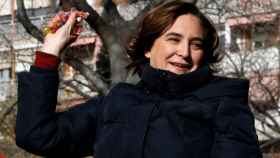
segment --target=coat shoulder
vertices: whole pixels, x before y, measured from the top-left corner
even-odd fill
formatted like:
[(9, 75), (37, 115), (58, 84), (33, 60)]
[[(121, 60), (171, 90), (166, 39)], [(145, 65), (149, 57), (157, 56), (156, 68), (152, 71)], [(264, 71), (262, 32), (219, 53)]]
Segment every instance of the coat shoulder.
[(249, 81), (245, 79), (233, 78), (223, 77), (217, 76), (213, 76), (213, 77), (209, 82), (209, 83), (196, 91), (195, 94), (198, 97), (203, 99), (206, 98), (218, 97), (227, 96), (246, 97), (248, 97), (249, 83)]

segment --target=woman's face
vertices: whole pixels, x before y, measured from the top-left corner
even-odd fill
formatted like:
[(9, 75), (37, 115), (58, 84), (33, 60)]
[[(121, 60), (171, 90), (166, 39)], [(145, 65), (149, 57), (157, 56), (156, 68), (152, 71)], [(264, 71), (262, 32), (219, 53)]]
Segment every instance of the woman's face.
[(200, 23), (200, 20), (195, 16), (191, 14), (186, 14), (178, 17), (175, 21), (173, 25), (162, 35), (155, 40), (153, 45), (150, 51), (146, 52), (145, 55), (150, 61), (150, 65), (155, 68), (165, 70), (172, 72), (176, 74), (183, 74), (191, 72), (196, 70), (200, 65), (204, 54), (203, 47), (203, 29)]

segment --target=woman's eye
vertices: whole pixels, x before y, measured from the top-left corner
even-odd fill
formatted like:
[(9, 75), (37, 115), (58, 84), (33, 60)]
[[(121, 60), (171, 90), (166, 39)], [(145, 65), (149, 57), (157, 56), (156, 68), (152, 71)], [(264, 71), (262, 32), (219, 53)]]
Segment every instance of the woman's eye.
[(195, 43), (191, 44), (192, 49), (197, 49), (195, 50), (199, 49), (202, 49), (203, 48), (203, 44), (201, 43)]
[(176, 43), (180, 41), (180, 39), (174, 38), (170, 38), (166, 40)]

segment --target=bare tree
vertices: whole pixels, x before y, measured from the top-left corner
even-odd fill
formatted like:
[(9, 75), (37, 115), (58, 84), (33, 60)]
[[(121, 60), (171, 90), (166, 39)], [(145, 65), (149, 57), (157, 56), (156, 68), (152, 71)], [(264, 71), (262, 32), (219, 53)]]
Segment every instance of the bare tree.
[[(71, 66), (80, 73), (80, 76), (76, 76), (71, 80), (63, 81), (64, 86), (72, 87), (76, 92), (85, 97), (91, 97), (87, 94), (80, 90), (79, 86), (87, 87), (89, 91), (96, 91), (100, 94), (106, 94), (111, 86), (119, 82), (128, 81), (132, 74), (126, 68), (130, 61), (126, 54), (127, 44), (137, 31), (137, 26), (145, 12), (155, 5), (164, 1), (162, 0), (128, 0), (128, 5), (132, 5), (142, 1), (145, 5), (144, 9), (141, 9), (137, 16), (130, 20), (125, 20), (118, 10), (118, 1), (114, 0), (103, 0), (102, 3), (104, 9), (101, 15), (84, 0), (72, 0), (68, 1), (61, 1), (62, 5), (75, 7), (79, 10), (85, 11), (91, 13), (87, 20), (88, 25), (99, 35), (103, 43), (104, 51), (108, 53), (107, 59), (110, 63), (108, 69), (110, 73), (109, 81), (105, 78), (97, 71), (95, 71), (81, 60), (73, 57), (73, 53), (69, 53), (69, 49), (65, 49), (61, 56), (62, 60)], [(267, 82), (270, 70), (271, 72), (270, 62), (261, 54), (267, 54), (273, 50), (269, 49), (262, 49), (257, 54), (254, 49), (245, 49), (235, 48), (241, 43), (236, 43), (237, 39), (233, 36), (239, 34), (233, 30), (229, 45), (226, 39), (222, 38), (221, 42), (224, 47), (219, 50), (225, 52), (225, 60), (222, 74), (233, 77), (244, 78), (252, 78), (251, 86), (256, 88), (251, 88), (249, 102), (255, 115), (257, 121), (262, 126), (257, 126), (258, 132), (265, 136), (267, 141), (260, 146), (264, 149), (268, 148), (280, 142), (280, 123), (278, 117), (280, 116), (279, 107), (279, 78)], [(264, 5), (260, 0), (256, 0), (244, 1), (243, 5), (239, 1), (223, 0), (185, 0), (196, 4), (218, 25), (224, 25), (230, 17), (235, 17), (234, 19), (245, 17), (251, 21), (249, 31), (252, 40), (254, 37), (256, 25), (259, 25), (258, 21), (258, 16), (251, 16), (256, 10), (264, 12), (276, 12), (277, 6), (280, 5), (278, 1), (272, 0), (267, 0)], [(41, 30), (32, 23), (26, 12), (24, 0), (17, 0), (17, 19), (24, 27), (27, 32), (41, 42), (43, 42), (43, 35)], [(264, 32), (270, 32), (267, 30), (276, 30), (266, 25)], [(276, 52), (272, 58), (280, 60), (279, 56)], [(83, 83), (79, 78), (82, 77), (89, 82)], [(257, 93), (253, 91), (261, 91), (261, 93)], [(230, 25), (230, 30), (234, 27)], [(277, 46), (275, 43), (271, 46)], [(258, 100), (259, 97), (264, 100)]]
[[(235, 8), (226, 9), (225, 12), (228, 16), (225, 20), (225, 24), (230, 28), (230, 45), (224, 44), (225, 47), (221, 50), (226, 54), (222, 66), (222, 74), (227, 76), (250, 79), (250, 83), (249, 104), (251, 107), (256, 119), (256, 128), (262, 144), (261, 145), (262, 150), (266, 152), (272, 148), (280, 145), (279, 136), (280, 138), (279, 99), (280, 95), (279, 66), (279, 51), (278, 46), (279, 28), (279, 12), (275, 11), (275, 7), (280, 5), (274, 1), (266, 1), (266, 4), (258, 3), (261, 1), (248, 1), (244, 4), (238, 6), (244, 9), (235, 10)], [(257, 7), (262, 8), (257, 11)], [(269, 19), (264, 20), (264, 16)], [(226, 38), (222, 38), (222, 40), (227, 40)]]

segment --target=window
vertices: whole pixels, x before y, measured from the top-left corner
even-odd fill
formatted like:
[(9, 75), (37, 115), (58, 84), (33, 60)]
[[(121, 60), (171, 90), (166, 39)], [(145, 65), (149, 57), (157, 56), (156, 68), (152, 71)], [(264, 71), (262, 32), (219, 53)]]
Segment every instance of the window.
[(4, 69), (0, 69), (0, 81), (9, 81), (11, 78), (11, 68), (8, 68)]
[(254, 49), (258, 49), (266, 47), (265, 46), (263, 41), (254, 41), (253, 44)]

